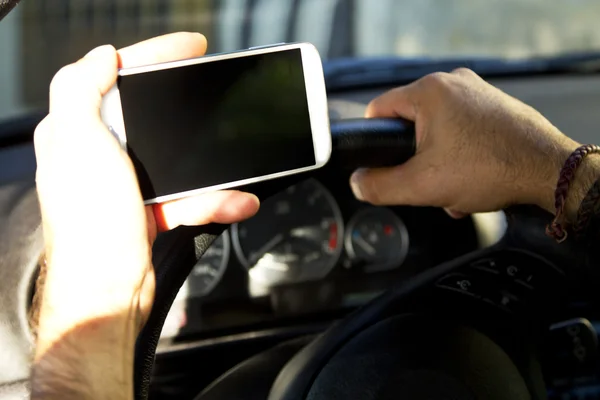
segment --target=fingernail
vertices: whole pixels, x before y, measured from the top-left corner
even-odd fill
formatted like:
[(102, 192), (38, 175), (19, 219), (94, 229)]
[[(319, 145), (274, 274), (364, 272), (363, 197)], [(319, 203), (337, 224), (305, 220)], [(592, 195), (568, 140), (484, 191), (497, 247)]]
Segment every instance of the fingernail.
[(104, 45), (97, 47), (92, 50), (85, 55), (84, 58), (93, 58), (95, 57), (106, 56), (110, 51), (111, 53), (115, 51), (114, 47), (111, 45)]
[(364, 199), (362, 194), (360, 182), (361, 181), (361, 177), (363, 173), (361, 170), (356, 170), (352, 175), (350, 181), (350, 185), (355, 197), (359, 200), (363, 200)]

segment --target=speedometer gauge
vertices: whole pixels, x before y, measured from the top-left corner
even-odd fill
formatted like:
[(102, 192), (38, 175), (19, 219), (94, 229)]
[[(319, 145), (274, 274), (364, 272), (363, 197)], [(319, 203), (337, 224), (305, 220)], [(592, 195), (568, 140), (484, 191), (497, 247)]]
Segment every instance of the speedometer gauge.
[(242, 264), (248, 268), (251, 279), (266, 286), (273, 286), (281, 284), (321, 279), (329, 273), (338, 260), (342, 249), (343, 223), (340, 210), (334, 198), (324, 186), (313, 178), (291, 187), (264, 202), (256, 216), (232, 227), (232, 235), (234, 248)]

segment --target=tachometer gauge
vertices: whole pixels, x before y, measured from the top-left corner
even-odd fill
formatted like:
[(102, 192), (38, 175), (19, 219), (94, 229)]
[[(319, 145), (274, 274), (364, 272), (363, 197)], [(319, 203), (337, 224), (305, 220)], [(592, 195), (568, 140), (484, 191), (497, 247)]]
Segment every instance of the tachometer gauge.
[(265, 286), (271, 286), (288, 283), (321, 279), (330, 272), (338, 260), (342, 249), (343, 222), (339, 208), (331, 193), (321, 184), (313, 178), (291, 187), (264, 202), (256, 216), (232, 227), (233, 246), (240, 260), (248, 269), (251, 279)]
[(380, 207), (371, 207), (358, 212), (349, 222), (345, 240), (346, 252), (355, 263), (364, 265), (365, 271), (372, 272), (392, 269), (401, 265), (408, 253), (409, 243), (408, 232), (404, 224), (397, 215), (388, 208)]
[[(204, 296), (211, 292), (219, 282), (227, 266), (229, 258), (231, 245), (228, 233), (224, 231), (213, 243), (198, 260), (189, 275), (186, 284), (188, 288), (188, 297), (197, 297)], [(198, 243), (196, 239), (195, 245), (198, 250)]]

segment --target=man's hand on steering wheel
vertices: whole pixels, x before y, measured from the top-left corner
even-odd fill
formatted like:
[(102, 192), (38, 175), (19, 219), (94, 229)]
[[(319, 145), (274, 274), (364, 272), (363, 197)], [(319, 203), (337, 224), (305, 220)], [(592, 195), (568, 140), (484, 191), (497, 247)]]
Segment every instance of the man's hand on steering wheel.
[[(366, 117), (403, 117), (416, 122), (417, 154), (403, 165), (391, 168), (357, 171), (350, 180), (356, 197), (375, 204), (427, 206), (443, 207), (453, 217), (462, 217), (471, 213), (494, 211), (516, 204), (533, 204), (555, 213), (554, 194), (560, 169), (569, 155), (579, 144), (563, 134), (536, 110), (490, 85), (469, 69), (459, 69), (449, 73), (437, 73), (431, 74), (409, 85), (391, 90), (370, 103), (366, 112)], [(575, 179), (575, 194), (567, 199), (567, 217), (573, 219), (580, 202), (595, 176), (593, 172), (600, 164), (594, 161), (583, 165), (582, 174), (588, 172), (592, 179)]]

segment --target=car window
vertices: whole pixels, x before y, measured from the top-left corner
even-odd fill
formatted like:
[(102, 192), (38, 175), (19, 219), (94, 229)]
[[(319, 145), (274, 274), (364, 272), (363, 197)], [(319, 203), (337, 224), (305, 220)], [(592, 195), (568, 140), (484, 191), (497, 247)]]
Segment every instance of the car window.
[(183, 30), (204, 32), (209, 40), (209, 52), (219, 52), (284, 41), (309, 41), (316, 45), (324, 58), (393, 56), (404, 57), (428, 56), (447, 57), (470, 55), (518, 58), (569, 52), (593, 51), (600, 49), (600, 2), (595, 0), (278, 0), (24, 0), (0, 25), (0, 122), (28, 111), (47, 107), (48, 84), (56, 71), (63, 65), (74, 61), (95, 46), (108, 43), (121, 46), (164, 33)]

